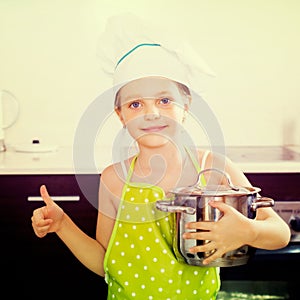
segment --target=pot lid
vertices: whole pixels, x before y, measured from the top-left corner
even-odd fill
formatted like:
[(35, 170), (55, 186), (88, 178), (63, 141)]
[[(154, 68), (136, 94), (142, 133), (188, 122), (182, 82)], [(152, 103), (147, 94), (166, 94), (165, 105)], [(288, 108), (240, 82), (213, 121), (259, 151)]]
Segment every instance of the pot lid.
[[(256, 193), (260, 191), (260, 189), (256, 187), (251, 187), (237, 186), (232, 184), (230, 177), (227, 173), (223, 171), (218, 169), (210, 168), (211, 169), (206, 169), (200, 172), (199, 172), (197, 181), (194, 185), (183, 187), (176, 188), (170, 191), (172, 193), (177, 195), (196, 196), (204, 195), (207, 196), (242, 196), (251, 194)], [(205, 186), (201, 184), (200, 178), (203, 173), (209, 171), (215, 171), (221, 173), (226, 177), (227, 181), (227, 185), (205, 185)]]

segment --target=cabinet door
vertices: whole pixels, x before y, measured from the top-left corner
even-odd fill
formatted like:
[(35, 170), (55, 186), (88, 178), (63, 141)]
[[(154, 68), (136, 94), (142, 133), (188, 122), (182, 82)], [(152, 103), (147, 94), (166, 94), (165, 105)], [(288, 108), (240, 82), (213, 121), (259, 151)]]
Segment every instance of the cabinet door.
[(11, 298), (20, 296), (32, 299), (40, 299), (47, 298), (60, 299), (64, 297), (78, 297), (106, 299), (107, 287), (103, 278), (95, 274), (83, 266), (55, 234), (49, 234), (43, 238), (36, 237), (31, 226), (31, 216), (34, 209), (45, 204), (39, 199), (39, 186), (45, 183), (51, 196), (57, 199), (57, 202), (82, 230), (91, 236), (95, 236), (97, 213), (97, 200), (100, 175), (44, 175), (1, 175), (0, 180), (0, 229), (1, 243), (0, 252), (1, 258), (0, 265), (2, 277), (1, 286), (1, 292), (10, 294)]
[(261, 195), (264, 196), (273, 198), (276, 201), (300, 201), (300, 184), (299, 186), (300, 178), (300, 172), (296, 173), (246, 173), (246, 175), (254, 187), (255, 186), (261, 188)]

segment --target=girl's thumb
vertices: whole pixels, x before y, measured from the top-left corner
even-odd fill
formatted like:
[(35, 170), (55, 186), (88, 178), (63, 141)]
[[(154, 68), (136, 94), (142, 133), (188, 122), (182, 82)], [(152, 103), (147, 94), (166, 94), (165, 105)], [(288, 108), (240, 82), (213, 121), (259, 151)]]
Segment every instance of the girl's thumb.
[(40, 188), (40, 193), (46, 205), (49, 205), (53, 203), (53, 201), (49, 195), (45, 185), (42, 185)]

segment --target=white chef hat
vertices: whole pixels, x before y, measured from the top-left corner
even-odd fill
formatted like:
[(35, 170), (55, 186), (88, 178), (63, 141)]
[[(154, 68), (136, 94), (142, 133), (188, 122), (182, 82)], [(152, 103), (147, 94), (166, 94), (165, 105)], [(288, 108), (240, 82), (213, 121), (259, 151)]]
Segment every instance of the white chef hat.
[[(177, 37), (176, 32), (171, 34), (153, 24), (149, 24), (132, 14), (128, 13), (110, 17), (107, 22), (104, 33), (100, 36), (98, 54), (101, 60), (102, 67), (105, 72), (110, 75), (113, 81), (113, 86), (116, 91), (123, 85), (133, 80), (149, 76), (161, 76), (184, 84), (195, 91), (202, 89), (199, 78), (206, 76), (216, 76), (212, 70), (195, 50), (188, 42)], [(173, 37), (176, 35), (177, 39)]]

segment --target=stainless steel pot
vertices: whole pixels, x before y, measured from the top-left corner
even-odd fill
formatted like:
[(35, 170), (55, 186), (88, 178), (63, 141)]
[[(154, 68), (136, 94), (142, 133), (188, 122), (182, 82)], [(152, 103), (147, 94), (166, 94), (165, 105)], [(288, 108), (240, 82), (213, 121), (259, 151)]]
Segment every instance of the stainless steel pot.
[[(232, 251), (226, 253), (220, 258), (207, 265), (203, 265), (203, 260), (212, 254), (215, 250), (208, 252), (200, 252), (193, 254), (189, 252), (189, 248), (210, 242), (206, 240), (199, 240), (183, 239), (182, 234), (187, 231), (184, 226), (189, 222), (206, 221), (218, 221), (222, 216), (222, 212), (216, 208), (211, 207), (209, 204), (210, 201), (221, 201), (233, 207), (247, 217), (253, 219), (256, 214), (256, 209), (263, 207), (270, 207), (274, 206), (274, 199), (259, 196), (260, 188), (254, 187), (241, 187), (233, 185), (228, 174), (218, 169), (210, 168), (202, 171), (198, 174), (198, 178), (196, 184), (186, 187), (178, 188), (171, 191), (170, 198), (157, 201), (156, 208), (162, 211), (176, 214), (176, 219), (175, 232), (173, 244), (174, 251), (178, 260), (192, 265), (226, 267), (246, 264), (255, 251), (255, 249), (246, 245)], [(227, 185), (211, 185), (201, 186), (200, 179), (204, 172), (213, 171), (218, 172), (225, 176), (227, 180)], [(188, 230), (192, 232), (196, 230)]]

